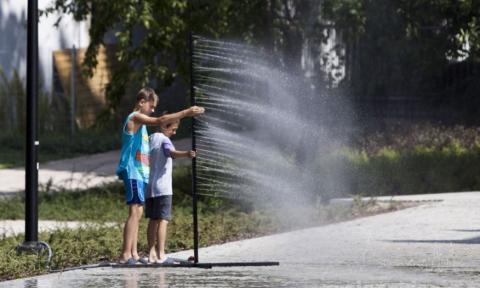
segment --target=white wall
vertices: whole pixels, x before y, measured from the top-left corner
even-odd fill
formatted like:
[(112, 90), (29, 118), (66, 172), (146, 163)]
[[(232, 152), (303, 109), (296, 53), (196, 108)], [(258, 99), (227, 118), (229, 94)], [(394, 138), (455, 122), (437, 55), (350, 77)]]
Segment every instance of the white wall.
[[(70, 48), (74, 45), (78, 48), (84, 48), (88, 46), (89, 40), (88, 32), (89, 26), (89, 21), (77, 22), (69, 15), (64, 15), (58, 28), (53, 26), (60, 15), (56, 13), (47, 17), (43, 16), (40, 19), (38, 28), (39, 38), (39, 73), (42, 80), (43, 88), (51, 93), (52, 89), (53, 61), (52, 51)], [(15, 69), (25, 79), (26, 67), (26, 46), (27, 36), (26, 32), (27, 22), (27, 12), (28, 0), (0, 0), (0, 66), (10, 77)], [(49, 6), (53, 0), (38, 0), (38, 6), (40, 10)]]

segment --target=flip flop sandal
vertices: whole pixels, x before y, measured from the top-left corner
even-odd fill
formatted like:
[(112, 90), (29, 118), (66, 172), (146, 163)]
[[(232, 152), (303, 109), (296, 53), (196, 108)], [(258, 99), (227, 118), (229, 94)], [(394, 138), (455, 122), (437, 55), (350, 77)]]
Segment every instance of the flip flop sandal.
[(156, 263), (159, 264), (175, 264), (178, 262), (176, 261), (175, 260), (175, 259), (168, 257), (166, 259), (157, 261)]
[(116, 263), (123, 265), (132, 265), (136, 264), (137, 260), (134, 259), (134, 258), (130, 258), (127, 260), (121, 260), (123, 259), (118, 260), (118, 262)]

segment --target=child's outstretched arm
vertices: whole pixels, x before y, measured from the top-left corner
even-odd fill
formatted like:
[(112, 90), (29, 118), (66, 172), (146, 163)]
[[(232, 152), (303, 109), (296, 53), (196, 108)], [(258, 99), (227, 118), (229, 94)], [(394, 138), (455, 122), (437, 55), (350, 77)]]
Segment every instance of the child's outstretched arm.
[(191, 158), (195, 158), (196, 156), (196, 151), (192, 150), (188, 151), (180, 151), (172, 150), (171, 152), (170, 150), (170, 155), (173, 159), (178, 158), (187, 158), (185, 157)]
[(141, 113), (137, 113), (131, 118), (134, 122), (146, 125), (157, 125), (157, 126), (166, 124), (178, 121), (183, 118), (188, 117), (194, 117), (203, 114), (205, 110), (203, 107), (197, 106), (193, 106), (189, 108), (175, 113), (167, 114), (163, 115), (159, 117), (151, 117)]

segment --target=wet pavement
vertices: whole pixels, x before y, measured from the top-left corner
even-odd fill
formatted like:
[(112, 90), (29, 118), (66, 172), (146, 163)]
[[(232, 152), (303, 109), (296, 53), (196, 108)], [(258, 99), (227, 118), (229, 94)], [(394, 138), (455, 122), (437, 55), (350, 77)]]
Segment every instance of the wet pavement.
[[(0, 287), (480, 287), (480, 192), (403, 196), (394, 199), (415, 201), (428, 200), (418, 206), (395, 212), (357, 219), (352, 221), (301, 230), (204, 248), (200, 250), (200, 262), (271, 261), (279, 261), (281, 266), (257, 267), (215, 267), (211, 269), (187, 268), (114, 268), (108, 267), (64, 272), (0, 283)], [(181, 258), (192, 256), (192, 251), (185, 251), (170, 255)]]
[(147, 287), (293, 287), (461, 287), (465, 282), (460, 279), (450, 279), (448, 282), (433, 275), (423, 275), (407, 271), (397, 271), (376, 269), (373, 274), (370, 267), (360, 267), (353, 269), (344, 267), (297, 264), (286, 264), (278, 267), (242, 268), (215, 268), (210, 270), (186, 268), (123, 269), (100, 268), (95, 270), (77, 271), (72, 271), (48, 277), (39, 277), (15, 283), (8, 283), (8, 287), (126, 287), (130, 288)]

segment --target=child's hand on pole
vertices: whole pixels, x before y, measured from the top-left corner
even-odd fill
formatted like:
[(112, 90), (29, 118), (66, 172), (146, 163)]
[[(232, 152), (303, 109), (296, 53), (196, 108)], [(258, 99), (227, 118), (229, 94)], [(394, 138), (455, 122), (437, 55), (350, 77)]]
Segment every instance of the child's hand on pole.
[(198, 106), (193, 106), (189, 108), (189, 113), (191, 117), (197, 116), (204, 113), (205, 111), (206, 110), (202, 107)]
[(188, 157), (191, 158), (195, 158), (196, 156), (196, 151), (192, 150), (191, 149), (188, 153)]

